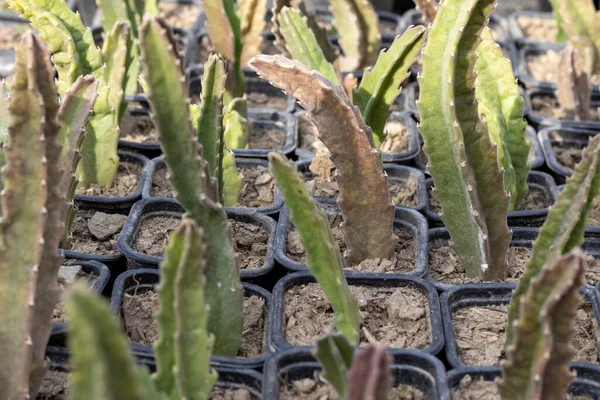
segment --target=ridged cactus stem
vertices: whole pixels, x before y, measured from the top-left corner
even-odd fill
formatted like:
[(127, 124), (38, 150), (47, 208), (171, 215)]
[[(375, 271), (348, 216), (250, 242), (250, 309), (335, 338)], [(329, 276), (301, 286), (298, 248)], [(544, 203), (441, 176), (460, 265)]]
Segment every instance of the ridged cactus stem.
[(23, 399), (29, 397), (29, 374), (31, 362), (32, 341), (31, 332), (37, 275), (44, 245), (44, 229), (47, 213), (45, 206), (47, 197), (46, 146), (44, 123), (46, 107), (37, 74), (41, 55), (35, 53), (34, 36), (28, 33), (18, 48), (13, 78), (12, 99), (10, 106), (11, 119), (8, 142), (4, 147), (6, 164), (3, 170), (4, 188), (1, 196), (3, 215), (0, 221), (0, 314), (0, 350), (3, 355), (0, 364), (0, 386), (5, 399)]
[(560, 53), (560, 61), (558, 67), (558, 85), (557, 96), (564, 119), (586, 121), (590, 119), (590, 110), (591, 88), (588, 73), (584, 70), (583, 60), (579, 53), (576, 49), (569, 45)]
[(393, 231), (394, 207), (389, 196), (386, 176), (383, 172), (380, 153), (374, 148), (372, 131), (364, 122), (357, 107), (353, 106), (343, 89), (333, 83), (316, 71), (308, 69), (298, 62), (279, 56), (260, 55), (251, 60), (250, 65), (260, 76), (291, 95), (296, 97), (308, 112), (309, 117), (318, 128), (321, 141), (327, 146), (331, 153), (331, 158), (337, 169), (336, 179), (340, 189), (340, 195), (337, 202), (344, 217), (343, 233), (347, 247), (345, 256), (348, 266), (355, 265), (367, 259), (389, 259), (394, 255), (396, 240)]
[(379, 30), (379, 19), (371, 3), (367, 0), (331, 0), (330, 5), (330, 9), (333, 15), (333, 24), (340, 36), (340, 44), (344, 53), (342, 64), (342, 71), (352, 71), (361, 69), (365, 69), (375, 63), (379, 49), (381, 36)]
[(392, 386), (392, 381), (390, 357), (381, 345), (374, 343), (356, 352), (352, 363), (352, 367), (348, 374), (348, 384), (349, 384), (347, 400), (387, 400)]
[(509, 312), (506, 343), (508, 347), (513, 344), (514, 325), (520, 317), (522, 308), (521, 303), (523, 298), (529, 291), (533, 279), (539, 276), (544, 268), (556, 260), (562, 255), (578, 247), (583, 243), (585, 230), (589, 213), (593, 205), (593, 201), (600, 191), (600, 136), (595, 136), (584, 151), (582, 160), (576, 167), (575, 173), (568, 179), (565, 187), (560, 193), (557, 201), (550, 211), (533, 246), (533, 251), (517, 287), (513, 294)]
[(147, 381), (144, 377), (148, 372), (135, 365), (129, 350), (129, 346), (117, 319), (112, 314), (107, 303), (97, 295), (90, 293), (88, 288), (76, 282), (70, 290), (67, 298), (65, 307), (70, 320), (69, 329), (68, 344), (71, 352), (70, 363), (72, 370), (71, 384), (69, 390), (69, 399), (108, 399), (131, 400), (155, 399), (159, 397), (143, 396), (142, 382)]
[(386, 135), (384, 130), (385, 124), (391, 113), (391, 106), (400, 93), (402, 83), (409, 75), (409, 69), (416, 60), (420, 53), (425, 40), (426, 29), (422, 26), (408, 27), (403, 35), (396, 38), (388, 50), (382, 50), (373, 68), (365, 71), (359, 87), (353, 89), (352, 101), (360, 110), (366, 124), (373, 130), (375, 148), (379, 148)]
[(502, 172), (498, 164), (496, 146), (492, 143), (485, 120), (480, 119), (475, 92), (475, 52), (481, 40), (480, 36), (495, 5), (494, 0), (446, 0), (439, 6), (436, 18), (429, 30), (427, 43), (423, 53), (423, 71), (419, 79), (421, 89), (418, 107), (421, 114), (420, 130), (424, 140), (424, 149), (429, 159), (429, 170), (435, 182), (435, 191), (442, 207), (442, 218), (450, 233), (454, 249), (462, 260), (468, 276), (484, 276), (487, 280), (503, 279), (505, 275), (505, 258), (511, 236), (507, 226), (507, 217), (509, 198), (504, 189)]
[(585, 269), (583, 255), (576, 249), (543, 268), (539, 275), (532, 280), (526, 295), (520, 301), (520, 316), (513, 326), (513, 342), (507, 345), (506, 350), (507, 359), (502, 364), (503, 378), (499, 385), (501, 396), (503, 400), (561, 400), (565, 398), (566, 392), (574, 377), (568, 366), (576, 352), (571, 342), (574, 333), (577, 309), (583, 300), (579, 292), (584, 282)]
[(210, 310), (208, 330), (215, 335), (214, 353), (220, 355), (235, 356), (241, 343), (242, 325), (243, 290), (240, 282), (237, 261), (233, 248), (229, 226), (225, 212), (217, 201), (217, 187), (210, 175), (208, 164), (201, 156), (201, 149), (191, 122), (186, 92), (185, 78), (182, 71), (181, 62), (174, 53), (172, 43), (168, 37), (170, 29), (161, 18), (152, 18), (146, 16), (140, 32), (140, 45), (151, 107), (176, 197), (183, 205), (188, 216), (194, 220), (204, 231), (207, 248), (207, 278), (206, 297)]
[(323, 370), (322, 377), (334, 387), (340, 398), (345, 399), (347, 398), (349, 382), (348, 381), (348, 372), (351, 368), (355, 351), (354, 346), (344, 334), (328, 334), (317, 341), (316, 349), (314, 353), (315, 358), (320, 362)]
[(253, 57), (261, 53), (261, 46), (263, 42), (263, 38), (262, 34), (265, 29), (266, 23), (267, 6), (268, 0), (240, 0), (238, 5), (240, 18), (241, 18), (240, 25), (241, 41), (243, 44), (240, 61), (242, 66), (246, 66), (248, 61)]
[(292, 165), (282, 155), (272, 152), (269, 156), (270, 169), (283, 196), (285, 203), (290, 211), (290, 219), (294, 224), (304, 247), (308, 258), (307, 265), (326, 295), (333, 308), (335, 315), (336, 328), (356, 344), (359, 339), (359, 320), (358, 303), (351, 293), (345, 277), (339, 248), (332, 235), (328, 220), (318, 208), (312, 197), (308, 192), (301, 177), (297, 174)]

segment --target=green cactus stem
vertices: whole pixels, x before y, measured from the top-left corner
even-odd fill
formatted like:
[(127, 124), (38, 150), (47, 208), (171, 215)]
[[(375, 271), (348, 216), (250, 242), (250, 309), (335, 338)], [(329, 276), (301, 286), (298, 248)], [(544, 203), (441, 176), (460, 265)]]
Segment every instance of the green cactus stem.
[(403, 35), (395, 39), (390, 48), (381, 52), (373, 68), (365, 71), (359, 87), (353, 90), (352, 101), (360, 110), (365, 122), (373, 131), (375, 147), (379, 148), (386, 136), (384, 130), (385, 124), (391, 113), (391, 105), (397, 97), (402, 83), (409, 75), (409, 68), (416, 60), (420, 53), (425, 40), (426, 29), (421, 26), (409, 27)]
[(226, 147), (230, 149), (247, 149), (249, 145), (249, 140), (251, 133), (251, 125), (247, 118), (248, 112), (247, 101), (243, 98), (235, 98), (225, 108), (223, 118), (223, 124), (225, 128), (224, 137)]
[(319, 339), (314, 354), (323, 367), (322, 377), (332, 385), (341, 399), (347, 399), (349, 382), (348, 381), (348, 373), (352, 365), (354, 353), (354, 346), (344, 334), (330, 334)]
[(558, 43), (562, 43), (567, 41), (568, 39), (566, 35), (562, 26), (563, 22), (559, 11), (560, 5), (558, 0), (549, 0), (552, 7), (552, 13), (557, 26), (557, 32), (554, 40)]
[(590, 119), (590, 110), (591, 88), (588, 74), (584, 69), (583, 60), (579, 53), (576, 49), (569, 45), (561, 52), (557, 75), (558, 79), (558, 85), (557, 96), (564, 119), (586, 121)]
[(243, 179), (236, 166), (235, 157), (232, 151), (226, 148), (223, 149), (222, 164), (222, 192), (221, 196), (222, 200), (222, 204), (226, 207), (233, 207), (237, 205), (242, 188)]
[(334, 310), (336, 328), (354, 343), (358, 343), (359, 335), (358, 329), (359, 323), (359, 315), (357, 301), (351, 293), (344, 275), (343, 264), (340, 255), (340, 250), (332, 235), (328, 220), (320, 210), (307, 190), (302, 179), (295, 171), (293, 165), (286, 160), (282, 155), (270, 152), (269, 157), (271, 172), (290, 212), (290, 219), (294, 224), (307, 254), (307, 266), (325, 293)]
[(497, 147), (498, 162), (504, 172), (504, 189), (510, 195), (509, 210), (515, 210), (528, 192), (527, 177), (529, 173), (528, 155), (531, 147), (527, 140), (525, 131), (527, 124), (523, 117), (524, 104), (518, 84), (513, 74), (511, 62), (505, 57), (501, 48), (494, 40), (490, 29), (486, 27), (482, 33), (482, 40), (477, 49), (478, 58), (475, 64), (475, 70), (477, 74), (475, 81), (475, 89), (479, 112), (486, 120), (490, 138)]
[(241, 57), (241, 65), (245, 66), (251, 57), (261, 53), (261, 47), (263, 40), (262, 34), (266, 26), (267, 4), (269, 0), (242, 0), (238, 6), (241, 19), (240, 24), (241, 39), (243, 46)]
[(560, 17), (559, 24), (568, 39), (568, 41), (579, 53), (583, 59), (584, 70), (589, 74), (600, 73), (600, 22), (598, 19), (593, 1), (589, 0), (554, 0), (553, 8), (558, 10)]
[(390, 363), (390, 358), (383, 347), (375, 343), (368, 346), (355, 354), (348, 376), (348, 393), (347, 400), (361, 400), (365, 399), (380, 400), (387, 400), (392, 386), (392, 379)]
[(533, 251), (517, 287), (513, 294), (509, 312), (506, 343), (509, 347), (513, 342), (514, 323), (519, 320), (522, 308), (521, 303), (523, 298), (528, 292), (534, 278), (540, 275), (542, 270), (561, 256), (580, 246), (583, 242), (589, 212), (593, 205), (593, 201), (600, 191), (600, 136), (595, 136), (584, 150), (582, 160), (576, 167), (575, 173), (568, 179), (565, 187), (560, 193), (557, 201), (550, 211), (533, 246)]
[(159, 331), (159, 339), (154, 345), (158, 370), (154, 377), (158, 389), (164, 393), (173, 396), (177, 394), (183, 398), (207, 400), (218, 375), (210, 369), (210, 358), (214, 335), (207, 333), (208, 310), (204, 292), (206, 263), (205, 258), (206, 248), (202, 231), (192, 219), (185, 218), (177, 231), (170, 236), (170, 242), (165, 252), (164, 261), (160, 264), (161, 280), (158, 288), (159, 300), (159, 310), (157, 316)]
[[(47, 96), (53, 85), (53, 81), (48, 82), (46, 74), (49, 61), (43, 57), (48, 55), (33, 34), (27, 33), (17, 50), (10, 107), (11, 118), (8, 142), (3, 146), (6, 163), (3, 171), (4, 189), (1, 196), (3, 215), (0, 221), (0, 318), (0, 350), (4, 355), (0, 370), (0, 385), (4, 397), (8, 399), (29, 398), (29, 378), (33, 343), (31, 333), (35, 303), (36, 282), (43, 253), (47, 248), (44, 243), (45, 236), (47, 190), (51, 189), (48, 195), (49, 205), (55, 206), (60, 200), (61, 193), (47, 185), (47, 179), (56, 180), (56, 175), (47, 176), (47, 152), (60, 149), (57, 141), (58, 125), (54, 116), (45, 126), (46, 113), (58, 107), (56, 93), (52, 103), (46, 104)], [(49, 255), (53, 258), (43, 267), (60, 258), (56, 252)], [(50, 224), (61, 223), (55, 220), (54, 208), (50, 217)], [(55, 172), (55, 164), (48, 172)], [(49, 87), (42, 86), (49, 83)]]
[(423, 52), (423, 71), (419, 79), (421, 89), (418, 107), (421, 114), (420, 130), (424, 140), (424, 149), (429, 159), (429, 170), (435, 182), (435, 191), (442, 207), (442, 218), (450, 233), (454, 249), (462, 260), (468, 276), (483, 276), (487, 279), (503, 279), (505, 272), (505, 257), (511, 236), (507, 226), (507, 217), (509, 198), (504, 189), (502, 172), (498, 164), (496, 147), (491, 141), (485, 121), (480, 118), (474, 89), (475, 79), (474, 68), (476, 60), (475, 52), (481, 40), (480, 35), (494, 6), (494, 0), (446, 0), (440, 6), (436, 17), (429, 31), (427, 43)]
[(150, 103), (176, 197), (183, 205), (188, 216), (194, 220), (204, 231), (207, 248), (207, 277), (206, 298), (210, 308), (209, 323), (209, 331), (215, 335), (214, 353), (220, 355), (235, 356), (241, 343), (243, 295), (238, 268), (226, 215), (218, 201), (216, 182), (211, 178), (209, 165), (201, 156), (201, 149), (191, 122), (188, 104), (186, 100), (186, 86), (181, 63), (172, 50), (169, 26), (160, 18), (152, 18), (146, 16), (140, 32), (140, 44)]
[(70, 249), (71, 233), (71, 227), (76, 215), (73, 201), (78, 182), (75, 172), (80, 160), (79, 150), (84, 138), (85, 128), (88, 122), (97, 97), (98, 81), (93, 76), (88, 75), (79, 78), (66, 93), (61, 103), (58, 116), (61, 126), (59, 140), (62, 147), (60, 163), (63, 173), (62, 180), (59, 187), (62, 193), (67, 193), (68, 208), (63, 219), (66, 223), (61, 243), (61, 248)]
[(575, 375), (570, 371), (569, 365), (576, 351), (570, 342), (574, 334), (577, 309), (582, 302), (580, 288), (584, 283), (584, 258), (580, 251), (576, 250), (563, 256), (544, 267), (538, 276), (532, 280), (527, 292), (520, 300), (520, 316), (513, 326), (513, 342), (506, 346), (507, 360), (502, 364), (503, 378), (499, 385), (502, 400), (561, 400), (565, 398), (566, 392)]
[(94, 294), (90, 293), (88, 288), (77, 283), (70, 289), (65, 306), (70, 321), (69, 326), (68, 344), (71, 351), (70, 363), (72, 370), (71, 384), (69, 390), (69, 399), (109, 399), (130, 400), (154, 399), (157, 397), (145, 397), (141, 388), (144, 377), (148, 372), (135, 365), (129, 350), (129, 345), (116, 318), (112, 314), (105, 300)]
[(342, 61), (342, 71), (351, 71), (363, 69), (373, 65), (376, 61), (379, 50), (380, 43), (379, 22), (378, 17), (371, 3), (367, 0), (331, 0), (330, 5), (330, 9), (333, 15), (333, 24), (340, 36), (340, 44), (344, 53)]
[(337, 201), (344, 217), (343, 233), (347, 247), (345, 256), (348, 266), (355, 265), (365, 260), (374, 258), (389, 259), (394, 255), (396, 240), (393, 234), (394, 207), (390, 199), (387, 186), (387, 178), (383, 171), (379, 152), (374, 148), (372, 131), (364, 122), (357, 107), (354, 107), (343, 90), (316, 71), (311, 71), (298, 62), (279, 56), (260, 55), (251, 60), (250, 67), (262, 77), (291, 95), (296, 97), (308, 112), (309, 117), (318, 128), (321, 141), (327, 146), (331, 153), (331, 158), (337, 169), (337, 180), (340, 190), (340, 195)]
[(332, 82), (339, 82), (341, 79), (339, 73), (325, 55), (316, 37), (314, 32), (310, 27), (306, 18), (299, 10), (287, 7), (283, 7), (277, 15), (278, 31), (279, 35), (283, 40), (284, 46), (288, 54), (294, 59), (302, 63), (311, 69), (317, 70)]

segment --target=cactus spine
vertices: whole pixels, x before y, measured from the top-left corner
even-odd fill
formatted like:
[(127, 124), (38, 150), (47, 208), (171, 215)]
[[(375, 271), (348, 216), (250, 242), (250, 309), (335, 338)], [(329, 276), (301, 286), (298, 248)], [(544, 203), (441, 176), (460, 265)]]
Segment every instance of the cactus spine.
[(419, 78), (421, 93), (418, 103), (421, 119), (420, 130), (424, 139), (424, 149), (429, 158), (429, 170), (434, 180), (436, 194), (441, 204), (443, 213), (442, 218), (449, 231), (456, 251), (463, 261), (468, 276), (484, 276), (488, 279), (503, 279), (505, 269), (505, 257), (511, 236), (506, 223), (509, 201), (503, 185), (503, 174), (498, 165), (496, 147), (490, 139), (486, 123), (479, 117), (474, 88), (475, 51), (480, 43), (480, 35), (494, 6), (494, 0), (448, 0), (440, 5), (437, 16), (430, 29), (423, 55), (423, 73)]
[(340, 250), (332, 235), (328, 220), (319, 209), (308, 192), (301, 177), (296, 173), (292, 165), (281, 155), (272, 152), (269, 156), (270, 169), (283, 196), (284, 200), (290, 211), (290, 217), (298, 232), (308, 258), (307, 265), (326, 295), (335, 313), (336, 328), (354, 343), (358, 343), (359, 335), (358, 329), (359, 323), (359, 315), (357, 301), (351, 293), (344, 275), (343, 264), (340, 255)]
[(311, 71), (299, 63), (280, 56), (270, 56), (260, 55), (251, 60), (250, 65), (259, 75), (276, 86), (296, 97), (309, 112), (309, 116), (318, 129), (322, 141), (331, 152), (331, 158), (337, 169), (336, 178), (340, 188), (338, 203), (344, 217), (343, 231), (347, 249), (345, 256), (348, 265), (355, 265), (366, 259), (393, 257), (396, 245), (396, 240), (393, 234), (394, 207), (388, 193), (387, 178), (383, 172), (379, 152), (374, 148), (372, 131), (364, 122), (357, 107), (354, 107), (342, 89), (328, 80), (316, 71)]
[(502, 364), (503, 378), (498, 386), (503, 400), (557, 400), (564, 399), (568, 387), (575, 376), (569, 369), (570, 362), (575, 353), (571, 340), (574, 334), (574, 325), (577, 309), (582, 301), (579, 291), (584, 282), (584, 261), (581, 253), (576, 250), (563, 256), (543, 268), (539, 275), (532, 280), (527, 292), (520, 300), (520, 316), (513, 326), (513, 341), (506, 345), (507, 360)]
[(222, 355), (235, 356), (241, 342), (243, 293), (240, 281), (238, 268), (226, 215), (218, 201), (218, 192), (216, 182), (211, 178), (209, 165), (201, 156), (201, 149), (192, 125), (186, 95), (185, 80), (181, 66), (181, 62), (172, 51), (173, 47), (170, 37), (170, 30), (161, 18), (145, 17), (140, 33), (140, 44), (143, 63), (145, 67), (145, 79), (148, 85), (147, 92), (167, 164), (170, 170), (170, 178), (178, 200), (182, 203), (188, 216), (194, 220), (204, 231), (207, 248), (207, 277), (206, 298), (210, 308), (209, 323), (209, 331), (215, 335), (214, 353)]
[(569, 45), (561, 52), (557, 75), (558, 79), (558, 85), (557, 96), (564, 119), (585, 121), (590, 119), (590, 109), (591, 87), (588, 74), (585, 70), (583, 64), (583, 60), (577, 50)]

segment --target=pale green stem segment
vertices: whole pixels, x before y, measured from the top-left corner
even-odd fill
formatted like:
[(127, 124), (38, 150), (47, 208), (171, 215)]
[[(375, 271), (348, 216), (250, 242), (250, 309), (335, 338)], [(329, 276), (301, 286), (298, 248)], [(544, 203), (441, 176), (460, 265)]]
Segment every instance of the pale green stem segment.
[(319, 339), (314, 354), (315, 358), (320, 362), (323, 369), (322, 377), (333, 386), (340, 398), (346, 399), (348, 394), (349, 378), (348, 373), (352, 367), (354, 354), (355, 353), (354, 346), (345, 335), (339, 334), (330, 334)]
[(556, 96), (564, 119), (586, 121), (590, 119), (590, 107), (592, 87), (589, 81), (589, 75), (585, 70), (583, 63), (584, 61), (577, 50), (569, 44), (560, 54), (560, 59), (558, 67)]
[(362, 349), (355, 354), (352, 364), (352, 367), (348, 374), (348, 393), (347, 400), (361, 400), (365, 399), (380, 400), (387, 400), (392, 387), (392, 380), (390, 356), (386, 352), (385, 348), (377, 343), (373, 343)]
[(296, 228), (307, 255), (307, 266), (325, 293), (334, 310), (336, 328), (354, 343), (358, 343), (359, 337), (359, 315), (357, 302), (351, 292), (344, 275), (343, 264), (340, 254), (340, 250), (332, 235), (328, 220), (318, 207), (306, 188), (303, 180), (294, 169), (293, 165), (281, 155), (276, 153), (269, 153), (269, 159), (271, 172), (290, 212), (290, 218)]
[[(2, 147), (8, 140), (8, 130), (10, 123), (10, 112), (9, 107), (10, 103), (8, 94), (6, 92), (6, 86), (4, 80), (0, 84), (0, 170), (5, 164), (5, 159), (4, 152)], [(3, 179), (0, 175), (0, 192), (4, 187)], [(2, 214), (2, 209), (0, 203), (0, 217)]]
[(208, 164), (201, 156), (201, 150), (190, 117), (189, 108), (186, 98), (187, 90), (181, 64), (171, 49), (170, 30), (161, 18), (146, 17), (140, 32), (140, 44), (143, 64), (145, 65), (145, 79), (148, 85), (148, 94), (151, 107), (176, 197), (183, 205), (188, 215), (204, 230), (206, 243), (207, 277), (206, 297), (210, 310), (208, 330), (215, 335), (214, 354), (235, 356), (241, 343), (242, 325), (243, 290), (240, 282), (237, 261), (233, 248), (229, 226), (225, 212), (217, 201), (217, 186), (211, 177)]
[[(47, 200), (47, 179), (55, 180), (56, 176), (48, 176), (45, 158), (49, 150), (58, 150), (56, 116), (45, 124), (46, 113), (57, 106), (56, 93), (52, 103), (46, 104), (48, 88), (42, 86), (48, 83), (54, 88), (53, 82), (45, 80), (49, 61), (43, 57), (49, 53), (36, 53), (40, 48), (39, 39), (29, 32), (17, 48), (12, 91), (12, 100), (9, 107), (11, 118), (8, 130), (8, 141), (3, 145), (6, 163), (2, 172), (4, 180), (4, 189), (1, 195), (3, 215), (0, 221), (0, 317), (0, 350), (4, 355), (0, 364), (0, 385), (3, 397), (10, 399), (22, 399), (30, 396), (30, 368), (32, 364), (32, 318), (34, 313), (36, 284), (40, 261), (46, 248), (44, 244), (46, 216), (45, 208)], [(54, 204), (58, 199), (56, 189), (52, 189), (49, 200)], [(50, 223), (61, 223), (52, 217)], [(52, 254), (55, 261), (59, 254)], [(50, 319), (45, 322), (50, 326)]]
[(246, 66), (249, 60), (253, 57), (261, 53), (261, 46), (263, 42), (263, 38), (262, 34), (265, 29), (267, 20), (267, 6), (268, 0), (240, 0), (238, 5), (239, 13), (241, 19), (240, 24), (241, 42), (243, 45), (240, 62), (242, 66)]
[(225, 146), (229, 149), (247, 149), (249, 145), (249, 140), (251, 133), (251, 125), (247, 117), (248, 113), (247, 101), (243, 98), (234, 98), (225, 108), (223, 118), (223, 124), (225, 128), (224, 133)]
[(353, 71), (367, 68), (375, 63), (380, 45), (379, 19), (371, 3), (367, 0), (331, 0), (330, 5), (330, 9), (333, 15), (333, 23), (340, 36), (340, 44), (344, 53), (342, 71)]
[(260, 55), (251, 60), (250, 65), (260, 76), (291, 95), (296, 97), (308, 112), (309, 117), (319, 130), (319, 138), (327, 146), (331, 153), (331, 158), (337, 169), (336, 179), (340, 190), (340, 195), (337, 202), (344, 217), (343, 233), (347, 248), (345, 255), (347, 265), (355, 265), (367, 259), (390, 259), (394, 254), (397, 240), (393, 233), (394, 206), (390, 199), (387, 183), (387, 177), (383, 172), (380, 154), (373, 146), (372, 131), (364, 122), (357, 107), (353, 106), (343, 89), (330, 81), (317, 71), (308, 69), (300, 63), (280, 56)]
[(177, 231), (172, 234), (163, 261), (160, 265), (161, 281), (158, 288), (159, 300), (159, 310), (157, 314), (157, 320), (159, 328), (159, 339), (154, 345), (157, 363), (157, 372), (154, 377), (157, 388), (162, 392), (172, 397), (177, 393), (181, 398), (207, 400), (218, 375), (210, 369), (210, 356), (215, 337), (207, 332), (207, 326), (209, 311), (206, 305), (205, 292), (206, 248), (202, 231), (192, 219), (185, 218)]
[(558, 0), (549, 0), (551, 4), (552, 8), (552, 13), (557, 25), (557, 31), (555, 39), (557, 43), (567, 42), (568, 38), (563, 28), (563, 21), (560, 14), (559, 9), (560, 5)]
[(570, 44), (577, 49), (584, 60), (585, 69), (589, 74), (600, 73), (600, 23), (593, 1), (589, 0), (555, 0), (558, 6), (558, 11), (560, 15), (561, 23), (560, 25), (564, 31)]
[(73, 201), (78, 182), (75, 172), (79, 164), (80, 159), (79, 150), (84, 138), (85, 128), (90, 119), (91, 113), (97, 97), (98, 81), (89, 75), (79, 78), (67, 92), (61, 104), (58, 116), (61, 126), (59, 140), (62, 147), (60, 164), (63, 171), (62, 180), (60, 184), (60, 190), (67, 195), (67, 200), (69, 204), (69, 209), (64, 219), (66, 223), (60, 248), (70, 249), (71, 227), (76, 215)]
[(534, 278), (539, 276), (544, 267), (552, 263), (562, 255), (581, 245), (584, 239), (584, 231), (587, 226), (588, 214), (593, 205), (593, 201), (600, 191), (600, 136), (595, 136), (584, 151), (582, 160), (576, 167), (575, 173), (568, 179), (565, 187), (560, 193), (557, 201), (551, 209), (533, 246), (533, 251), (510, 303), (506, 343), (508, 347), (513, 344), (514, 323), (519, 319), (522, 308), (521, 303), (523, 297), (528, 292)]
[(215, 52), (220, 54), (229, 62), (228, 71), (227, 92), (224, 99), (224, 104), (227, 105), (232, 99), (243, 96), (245, 88), (245, 78), (243, 73), (241, 60), (242, 56), (243, 47), (240, 18), (236, 11), (234, 0), (203, 0), (202, 2), (206, 16), (206, 26)]
[(104, 299), (90, 292), (88, 288), (76, 282), (70, 291), (66, 301), (66, 310), (69, 317), (69, 331), (68, 342), (71, 353), (70, 364), (72, 369), (71, 382), (69, 390), (69, 399), (76, 400), (82, 399), (97, 400), (113, 399), (126, 400), (147, 400), (149, 397), (143, 397), (140, 383), (148, 379), (143, 376), (148, 372), (136, 366), (129, 350), (129, 344), (123, 333), (118, 321), (111, 312)]
[(223, 202), (222, 204), (226, 207), (233, 207), (237, 205), (242, 188), (243, 180), (242, 175), (238, 172), (233, 152), (225, 147), (223, 150), (222, 159), (222, 192), (221, 197)]
[(284, 41), (286, 51), (290, 54), (293, 59), (297, 60), (311, 69), (319, 71), (328, 79), (333, 82), (340, 82), (340, 76), (333, 66), (326, 57), (321, 48), (314, 33), (309, 26), (306, 17), (302, 15), (300, 11), (289, 7), (283, 7), (280, 11), (277, 19), (279, 26), (279, 32)]
[(513, 342), (506, 346), (506, 361), (502, 364), (503, 378), (499, 385), (502, 400), (561, 400), (565, 398), (567, 390), (575, 375), (568, 366), (576, 352), (571, 342), (574, 335), (577, 310), (583, 299), (580, 293), (580, 288), (585, 282), (584, 258), (580, 251), (575, 250), (544, 266), (539, 275), (533, 278), (526, 294), (521, 298), (520, 305), (521, 312), (517, 323), (513, 325)]
[(482, 40), (477, 49), (478, 58), (475, 64), (476, 77), (475, 82), (476, 95), (479, 112), (485, 117), (491, 141), (497, 146), (498, 163), (504, 171), (504, 188), (510, 195), (509, 211), (516, 209), (528, 191), (527, 178), (530, 168), (528, 157), (531, 145), (528, 143), (525, 131), (527, 124), (523, 117), (524, 102), (521, 96), (518, 84), (513, 74), (510, 60), (506, 59), (501, 48), (494, 40), (489, 28), (485, 28), (482, 33)]
[(424, 149), (429, 159), (429, 170), (435, 182), (435, 192), (442, 206), (442, 218), (449, 231), (454, 249), (462, 260), (468, 277), (483, 276), (487, 279), (503, 279), (505, 274), (505, 258), (511, 236), (507, 226), (507, 217), (509, 198), (504, 189), (502, 172), (498, 164), (496, 147), (492, 142), (485, 122), (480, 118), (474, 89), (475, 79), (474, 68), (476, 60), (475, 53), (480, 41), (480, 35), (494, 6), (494, 0), (445, 0), (438, 9), (437, 15), (429, 30), (427, 43), (423, 53), (423, 71), (419, 79), (421, 89), (418, 107), (421, 114), (420, 131), (424, 140)]
[(390, 107), (401, 91), (401, 84), (409, 75), (409, 68), (416, 60), (421, 51), (426, 35), (426, 29), (422, 26), (415, 26), (407, 29), (403, 35), (396, 38), (390, 48), (381, 52), (373, 68), (365, 71), (359, 87), (353, 89), (352, 101), (360, 110), (365, 122), (373, 131), (375, 148), (379, 148), (386, 136), (384, 128), (391, 111)]

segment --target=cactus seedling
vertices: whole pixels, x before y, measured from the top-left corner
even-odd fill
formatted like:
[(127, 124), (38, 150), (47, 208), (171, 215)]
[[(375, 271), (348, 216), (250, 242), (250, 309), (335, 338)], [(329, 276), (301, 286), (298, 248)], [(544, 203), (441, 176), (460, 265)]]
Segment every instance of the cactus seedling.
[(290, 211), (290, 217), (298, 232), (308, 258), (307, 265), (326, 295), (335, 313), (335, 321), (337, 329), (353, 342), (357, 344), (359, 336), (358, 332), (359, 316), (357, 301), (351, 293), (344, 275), (343, 264), (340, 254), (340, 250), (332, 235), (327, 218), (319, 209), (305, 187), (302, 179), (295, 171), (292, 164), (287, 161), (284, 156), (272, 152), (269, 157), (271, 171)]
[(159, 339), (154, 345), (156, 355), (157, 371), (150, 380), (147, 373), (134, 365), (128, 346), (117, 321), (103, 302), (82, 288), (73, 288), (67, 302), (67, 307), (71, 320), (69, 343), (72, 353), (73, 381), (70, 393), (71, 399), (96, 398), (117, 398), (127, 400), (155, 399), (159, 398), (207, 400), (218, 374), (210, 368), (210, 357), (214, 339), (207, 331), (208, 310), (205, 300), (205, 256), (206, 248), (202, 230), (190, 219), (186, 218), (173, 234), (160, 267), (161, 279), (159, 286), (159, 310), (157, 316)]
[(325, 336), (318, 341), (315, 356), (320, 362), (323, 368), (323, 378), (331, 384), (342, 399), (349, 400), (387, 400), (392, 384), (392, 380), (389, 357), (385, 352), (384, 348), (377, 344), (371, 344), (356, 353), (348, 340), (343, 334)]
[[(9, 112), (8, 136), (3, 146), (5, 165), (3, 169), (2, 216), (0, 223), (0, 302), (1, 306), (0, 349), (6, 356), (4, 365), (0, 366), (0, 386), (6, 399), (35, 397), (46, 371), (45, 350), (50, 333), (52, 312), (60, 297), (57, 275), (63, 257), (57, 252), (70, 208), (67, 200), (72, 164), (67, 161), (76, 150), (70, 145), (79, 141), (82, 133), (81, 127), (71, 121), (87, 118), (94, 97), (94, 79), (81, 79), (66, 95), (59, 110), (57, 87), (54, 80), (55, 71), (50, 62), (50, 56), (41, 39), (31, 32), (24, 36), (17, 52)], [(85, 104), (73, 109), (66, 106), (79, 99)], [(61, 152), (61, 143), (66, 145)], [(59, 115), (63, 126), (59, 122)]]
[[(169, 28), (161, 18), (152, 18), (146, 15), (140, 31), (140, 44), (149, 100), (167, 165), (170, 171), (170, 178), (177, 198), (186, 210), (186, 214), (196, 222), (205, 232), (207, 269), (206, 299), (210, 309), (208, 328), (215, 336), (214, 353), (222, 355), (235, 356), (241, 343), (243, 295), (236, 256), (233, 250), (230, 231), (226, 215), (218, 199), (218, 185), (211, 173), (210, 163), (216, 159), (212, 156), (210, 162), (202, 158), (202, 150), (192, 123), (186, 93), (186, 87), (181, 62), (173, 51), (173, 39)], [(216, 112), (212, 107), (211, 119), (213, 128), (217, 126)], [(218, 99), (220, 93), (216, 90), (212, 95), (214, 100)], [(218, 132), (202, 133), (203, 134), (218, 134)]]
[(583, 60), (577, 50), (569, 45), (560, 53), (560, 60), (558, 68), (558, 86), (557, 95), (564, 119), (585, 121), (590, 119), (590, 107), (591, 87), (588, 74), (583, 67)]

